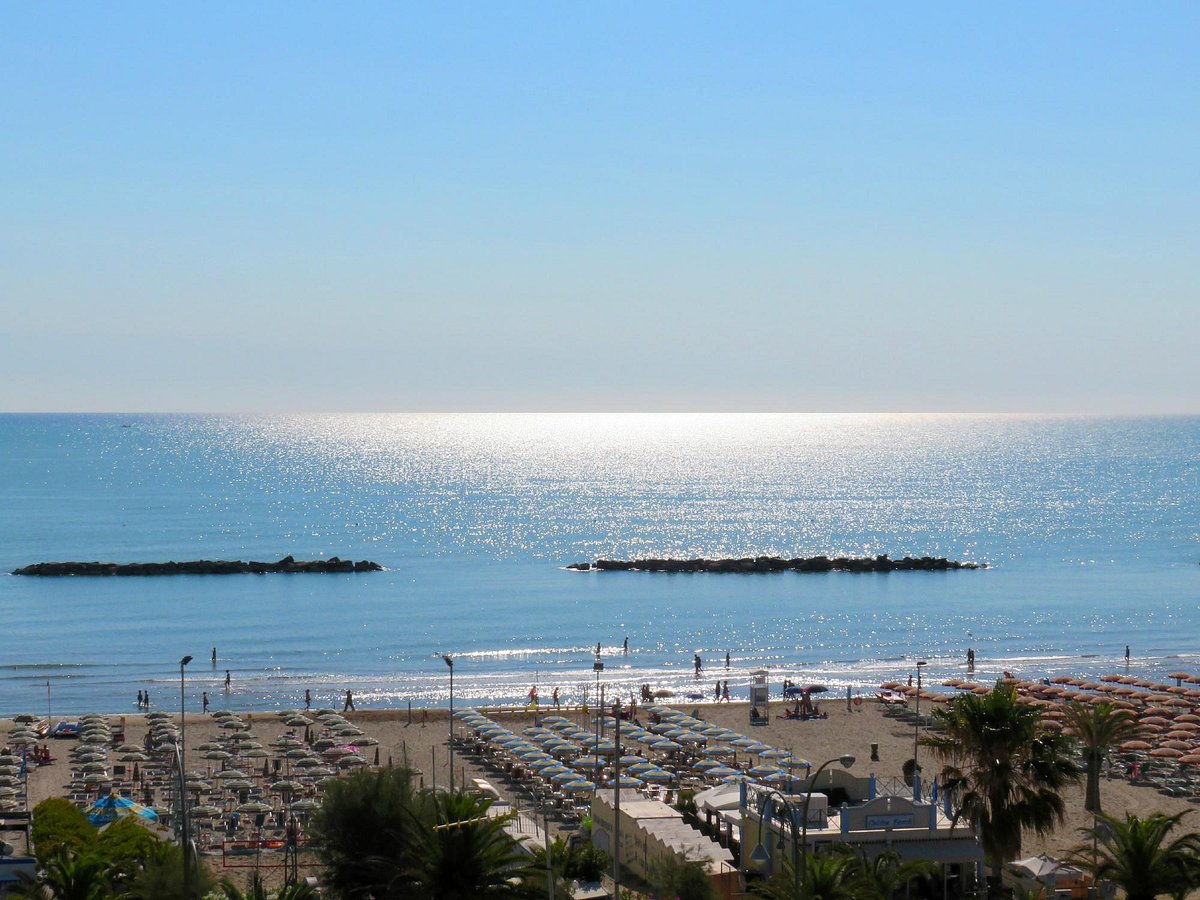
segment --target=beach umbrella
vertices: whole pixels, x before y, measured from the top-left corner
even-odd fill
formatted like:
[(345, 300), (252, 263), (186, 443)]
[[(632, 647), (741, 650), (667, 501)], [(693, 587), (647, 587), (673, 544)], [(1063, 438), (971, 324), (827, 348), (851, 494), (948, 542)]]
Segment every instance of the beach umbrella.
[(804, 768), (812, 768), (812, 763), (808, 760), (797, 757), (793, 757), (779, 761), (779, 765), (789, 769)]
[(737, 747), (746, 748), (760, 744), (760, 742), (752, 738), (746, 737), (731, 740), (732, 745)]
[(606, 765), (607, 761), (595, 755), (588, 755), (586, 756), (581, 756), (573, 760), (573, 765), (585, 768), (600, 768)]
[(560, 766), (560, 763), (552, 757), (548, 756), (543, 758), (532, 760), (529, 764), (531, 768), (543, 774), (547, 770)]
[(306, 727), (314, 724), (314, 721), (302, 715), (296, 715), (285, 720), (285, 724), (292, 727)]
[(765, 759), (781, 759), (788, 758), (791, 754), (787, 751), (784, 750), (771, 748), (757, 753), (758, 756)]
[(670, 771), (660, 768), (655, 768), (639, 773), (639, 777), (646, 781), (665, 782), (672, 780), (675, 776)]
[(1119, 749), (1124, 752), (1137, 751), (1147, 751), (1153, 749), (1151, 743), (1141, 740), (1130, 740), (1119, 745)]
[(107, 773), (92, 773), (85, 775), (83, 780), (86, 785), (95, 785), (108, 783), (111, 780)]
[(665, 738), (664, 740), (660, 740), (651, 745), (653, 749), (660, 750), (674, 750), (681, 749), (682, 745), (674, 741)]
[(750, 776), (743, 773), (738, 773), (725, 776), (720, 779), (723, 783), (739, 783), (744, 782), (753, 783), (754, 779)]
[(323, 761), (318, 758), (316, 758), (309, 756), (305, 756), (296, 760), (291, 764), (296, 768), (314, 768), (322, 765)]
[(1149, 756), (1156, 758), (1163, 758), (1176, 759), (1185, 755), (1182, 751), (1168, 747), (1159, 747), (1149, 752)]
[(233, 754), (223, 750), (211, 750), (203, 754), (203, 758), (210, 760), (219, 761), (227, 760), (232, 758)]
[(244, 777), (243, 773), (237, 769), (229, 768), (216, 773), (213, 777), (225, 781)]
[(622, 775), (620, 779), (610, 779), (604, 783), (606, 787), (636, 788), (641, 786), (645, 783), (642, 779), (635, 777), (626, 775)]
[(773, 774), (782, 773), (783, 770), (773, 765), (759, 764), (747, 770), (750, 775), (761, 777), (765, 777)]
[(150, 761), (150, 757), (141, 752), (131, 752), (120, 755), (119, 760), (125, 762), (133, 762), (137, 763)]
[(740, 774), (738, 770), (727, 766), (718, 766), (705, 772), (708, 777), (724, 778), (733, 775)]
[(221, 815), (222, 810), (217, 807), (210, 805), (203, 804), (191, 807), (188, 811), (189, 816), (199, 818), (213, 818)]
[(578, 780), (581, 776), (576, 772), (569, 770), (564, 771), (551, 776), (551, 781), (557, 784), (563, 784)]
[(291, 804), (291, 810), (311, 811), (319, 808), (321, 804), (316, 800), (309, 798), (304, 798)]
[(99, 799), (87, 809), (87, 820), (94, 825), (102, 825), (128, 815), (135, 815), (150, 821), (155, 821), (158, 817), (157, 813), (150, 809), (118, 794), (111, 794)]
[(707, 759), (703, 759), (694, 763), (691, 768), (698, 771), (706, 771), (710, 769), (719, 767), (720, 763), (714, 760)]
[(347, 755), (340, 758), (337, 763), (339, 768), (354, 768), (366, 765), (366, 760), (360, 756), (354, 755)]
[(627, 767), (642, 763), (648, 762), (644, 757), (635, 755), (627, 755), (622, 756), (617, 762), (623, 767)]
[(302, 791), (305, 786), (300, 782), (292, 780), (283, 779), (270, 785), (269, 790), (274, 793), (284, 793)]
[(636, 740), (640, 743), (652, 745), (662, 739), (660, 736), (652, 733), (648, 733), (638, 737)]
[(637, 762), (627, 765), (626, 770), (632, 773), (637, 774), (659, 768), (656, 764), (646, 760), (639, 758)]
[(250, 790), (254, 787), (254, 783), (248, 779), (244, 778), (238, 779), (231, 779), (225, 782), (224, 786), (228, 789), (236, 791)]
[(244, 814), (256, 815), (271, 812), (273, 808), (268, 804), (258, 801), (252, 801), (238, 805), (237, 811)]
[(240, 755), (247, 758), (268, 758), (270, 755), (265, 749), (257, 748), (246, 751)]
[(789, 783), (794, 780), (792, 776), (786, 773), (780, 771), (773, 774), (769, 775), (762, 779), (767, 782), (774, 783)]
[(596, 787), (595, 783), (589, 780), (576, 780), (565, 783), (561, 786), (561, 790), (573, 792), (587, 792), (594, 791)]
[(732, 755), (736, 752), (734, 748), (728, 747), (707, 747), (702, 752), (703, 755), (712, 757), (721, 756), (728, 756)]

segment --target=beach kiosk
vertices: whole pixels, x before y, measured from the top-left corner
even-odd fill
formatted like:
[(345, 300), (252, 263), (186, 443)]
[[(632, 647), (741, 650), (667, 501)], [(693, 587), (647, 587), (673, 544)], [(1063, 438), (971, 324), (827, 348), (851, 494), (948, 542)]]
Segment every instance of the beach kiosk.
[(768, 725), (770, 720), (769, 707), (769, 686), (767, 680), (769, 673), (765, 670), (758, 670), (752, 673), (752, 679), (750, 687), (750, 725)]

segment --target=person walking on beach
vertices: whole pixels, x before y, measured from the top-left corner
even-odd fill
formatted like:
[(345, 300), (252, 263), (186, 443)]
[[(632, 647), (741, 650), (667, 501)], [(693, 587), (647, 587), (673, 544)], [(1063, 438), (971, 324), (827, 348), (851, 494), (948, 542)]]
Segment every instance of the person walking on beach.
[(224, 685), (225, 692), (229, 692), (231, 687), (231, 675), (230, 670), (226, 670), (225, 672)]
[(202, 711), (207, 714), (209, 707), (209, 698), (206, 691), (202, 693)]
[(726, 669), (730, 668), (731, 660), (729, 651), (727, 651), (725, 655), (725, 667)]
[(535, 683), (530, 689), (527, 695), (528, 699), (528, 706), (534, 707), (536, 708), (539, 704), (538, 686)]
[(698, 652), (694, 654), (694, 669), (696, 677), (700, 676), (702, 668), (702, 663), (701, 658)]
[(560, 698), (559, 689), (556, 685), (553, 690), (552, 695), (552, 701), (556, 711), (560, 709)]
[(312, 697), (310, 689), (305, 689), (305, 711), (311, 711), (311, 703)]
[(722, 695), (721, 699), (725, 702), (730, 702), (731, 699), (730, 696), (728, 680), (724, 680), (722, 688)]
[(623, 644), (623, 653), (628, 655), (629, 649), (629, 640), (627, 636), (625, 636)]
[(969, 672), (973, 672), (975, 668), (975, 654), (973, 648), (969, 648), (967, 652), (967, 666)]
[(715, 686), (715, 693), (714, 700), (718, 703), (721, 699), (721, 683), (719, 679)]
[(350, 711), (356, 711), (351, 690), (346, 690), (343, 712)]

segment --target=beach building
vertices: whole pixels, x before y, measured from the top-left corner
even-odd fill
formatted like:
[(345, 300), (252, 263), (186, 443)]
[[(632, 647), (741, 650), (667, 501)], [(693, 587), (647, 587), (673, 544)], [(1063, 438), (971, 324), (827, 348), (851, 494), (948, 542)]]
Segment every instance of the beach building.
[[(729, 850), (684, 821), (680, 812), (662, 801), (648, 799), (635, 790), (623, 789), (620, 794), (619, 829), (620, 862), (623, 871), (643, 879), (649, 879), (656, 866), (669, 859), (699, 861), (705, 865), (719, 897), (731, 897), (740, 890), (741, 878)], [(592, 805), (592, 843), (612, 855), (614, 826), (618, 816), (615, 809), (615, 790), (596, 791)]]
[[(948, 898), (962, 897), (983, 882), (984, 854), (977, 834), (963, 822), (953, 826), (953, 813), (945, 799), (922, 799), (919, 777), (910, 789), (901, 781), (881, 785), (874, 775), (859, 777), (842, 770), (828, 770), (820, 775), (820, 785), (811, 785), (809, 780), (797, 777), (786, 792), (753, 784), (739, 785), (740, 848), (744, 870), (768, 877), (781, 869), (785, 860), (804, 851), (819, 852), (843, 843), (872, 858), (890, 850), (898, 853), (902, 859), (928, 859), (940, 865), (942, 896)], [(802, 820), (808, 798), (807, 823)], [(728, 807), (720, 812), (728, 817)]]

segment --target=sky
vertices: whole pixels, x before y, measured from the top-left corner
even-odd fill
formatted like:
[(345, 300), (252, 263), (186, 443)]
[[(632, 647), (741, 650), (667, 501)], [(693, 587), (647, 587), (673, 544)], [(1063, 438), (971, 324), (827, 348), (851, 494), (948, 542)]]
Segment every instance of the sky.
[(669, 3), (34, 4), (5, 0), (0, 38), (0, 409), (8, 411), (952, 411), (1123, 413), (1200, 413), (1200, 65), (1200, 4), (1161, 2), (749, 4)]

